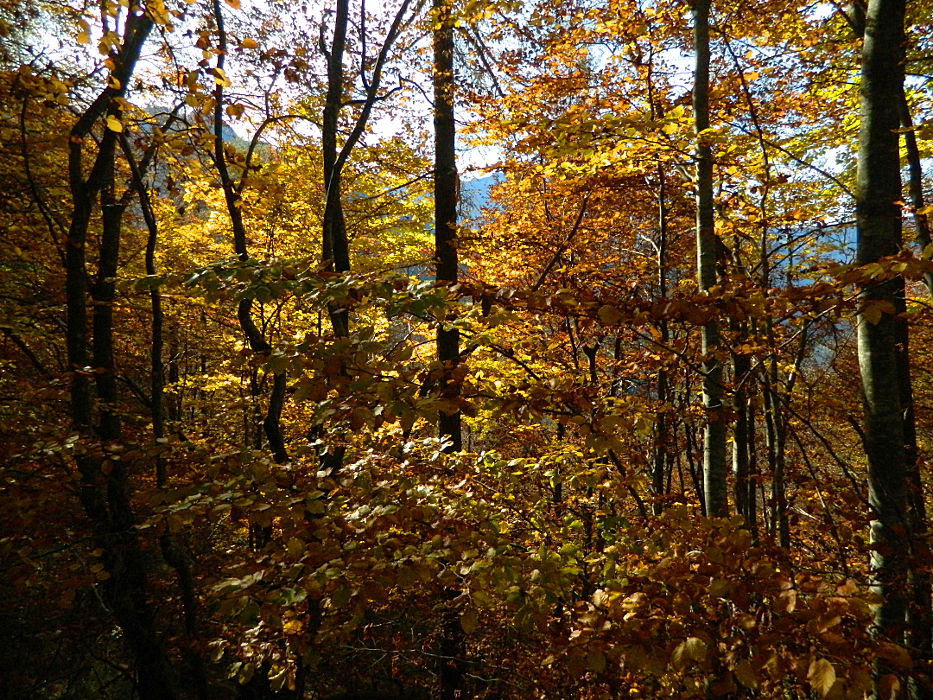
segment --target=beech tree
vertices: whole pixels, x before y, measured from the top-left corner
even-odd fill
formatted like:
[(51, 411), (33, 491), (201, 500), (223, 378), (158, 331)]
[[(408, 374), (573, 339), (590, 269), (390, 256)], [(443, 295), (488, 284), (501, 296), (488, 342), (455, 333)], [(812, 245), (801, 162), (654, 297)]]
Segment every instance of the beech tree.
[[(904, 384), (897, 373), (902, 361), (898, 351), (897, 315), (904, 309), (904, 281), (899, 277), (880, 283), (869, 282), (860, 287), (862, 305), (883, 307), (881, 317), (869, 318), (863, 313), (858, 324), (859, 361), (864, 389), (866, 414), (865, 447), (868, 460), (869, 497), (873, 512), (872, 529), (874, 586), (884, 602), (878, 608), (876, 623), (880, 634), (898, 640), (903, 633), (909, 597), (905, 589), (908, 580), (910, 540), (914, 529), (908, 515), (908, 472), (904, 415), (913, 409), (903, 394)], [(862, 55), (857, 204), (858, 240), (858, 264), (867, 265), (897, 254), (902, 246), (900, 157), (898, 130), (903, 89), (904, 31), (905, 3), (871, 2), (867, 7)]]
[(930, 90), (920, 77), (933, 30), (919, 7), (875, 0), (865, 8), (764, 0), (733, 3), (600, 0), (292, 4), (239, 2), (115, 4), (100, 8), (40, 1), (0, 5), (0, 241), (0, 430), (6, 454), (0, 466), (0, 589), (4, 596), (0, 692), (4, 697), (478, 698), (921, 697), (931, 688), (930, 559), (926, 538), (930, 310), (925, 282), (933, 273), (925, 227)]
[[(716, 285), (720, 246), (715, 230), (713, 192), (713, 166), (711, 149), (708, 143), (704, 143), (710, 127), (709, 112), (709, 86), (710, 52), (709, 24), (710, 4), (709, 0), (700, 0), (692, 5), (695, 61), (693, 96), (694, 119), (697, 138), (696, 156), (697, 246), (697, 262), (699, 289), (707, 293)], [(726, 474), (726, 425), (723, 401), (723, 374), (721, 362), (716, 356), (719, 349), (719, 336), (718, 321), (712, 319), (702, 327), (702, 351), (704, 355), (703, 402), (707, 417), (704, 433), (704, 481), (706, 510), (708, 515), (720, 517), (728, 513)]]

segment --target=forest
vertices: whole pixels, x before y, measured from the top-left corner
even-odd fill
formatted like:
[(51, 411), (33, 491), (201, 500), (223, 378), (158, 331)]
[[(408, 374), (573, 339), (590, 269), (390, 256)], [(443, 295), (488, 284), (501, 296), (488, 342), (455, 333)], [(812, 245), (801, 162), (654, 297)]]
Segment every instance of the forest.
[(18, 700), (592, 700), (663, 698), (825, 700), (933, 699), (933, 558), (927, 514), (933, 447), (933, 251), (929, 224), (933, 143), (933, 5), (927, 0), (216, 0), (0, 0), (0, 697)]

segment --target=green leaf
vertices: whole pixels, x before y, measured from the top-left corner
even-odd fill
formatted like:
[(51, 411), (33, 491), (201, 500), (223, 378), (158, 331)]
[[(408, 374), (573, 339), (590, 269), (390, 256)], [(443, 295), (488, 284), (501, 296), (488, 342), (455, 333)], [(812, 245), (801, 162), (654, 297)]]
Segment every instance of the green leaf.
[(417, 574), (410, 566), (404, 566), (398, 570), (397, 581), (400, 588), (407, 588), (414, 584), (417, 580)]
[(600, 673), (606, 669), (606, 658), (602, 651), (598, 650), (592, 650), (587, 654), (586, 663), (588, 669), (597, 673)]

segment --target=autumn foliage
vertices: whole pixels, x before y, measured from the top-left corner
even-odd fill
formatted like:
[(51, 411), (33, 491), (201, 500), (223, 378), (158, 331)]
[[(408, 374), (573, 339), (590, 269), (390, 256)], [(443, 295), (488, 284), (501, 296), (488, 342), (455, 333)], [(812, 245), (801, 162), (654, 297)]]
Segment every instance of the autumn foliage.
[[(708, 128), (698, 128), (698, 2), (616, 0), (324, 3), (170, 0), (90, 4), (0, 0), (0, 491), (0, 697), (57, 699), (487, 698), (927, 698), (933, 693), (933, 616), (926, 510), (933, 419), (930, 344), (933, 265), (924, 194), (931, 145), (928, 2), (907, 6), (900, 67), (892, 177), (904, 170), (894, 250), (867, 258), (865, 187), (866, 65), (890, 0), (854, 4), (713, 0), (709, 12)], [(877, 475), (877, 400), (865, 368), (868, 336), (889, 346), (903, 513), (886, 513), (889, 484)], [(713, 230), (698, 225), (704, 148), (711, 158)], [(433, 130), (455, 126), (459, 173), (445, 166)], [(436, 221), (440, 198), (459, 205), (456, 226)], [(698, 247), (709, 246), (714, 275), (697, 278)], [(438, 59), (453, 35), (452, 72)], [(717, 464), (713, 425), (725, 437)], [(438, 107), (446, 89), (456, 111)]]

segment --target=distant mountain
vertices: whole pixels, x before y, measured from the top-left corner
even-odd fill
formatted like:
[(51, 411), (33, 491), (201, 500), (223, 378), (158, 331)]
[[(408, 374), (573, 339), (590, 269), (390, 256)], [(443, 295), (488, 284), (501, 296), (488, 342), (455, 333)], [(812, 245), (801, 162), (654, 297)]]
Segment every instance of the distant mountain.
[(461, 180), (461, 194), (460, 215), (465, 220), (473, 220), (479, 218), (483, 208), (489, 206), (489, 191), (491, 187), (501, 181), (501, 175), (490, 175), (484, 177)]

